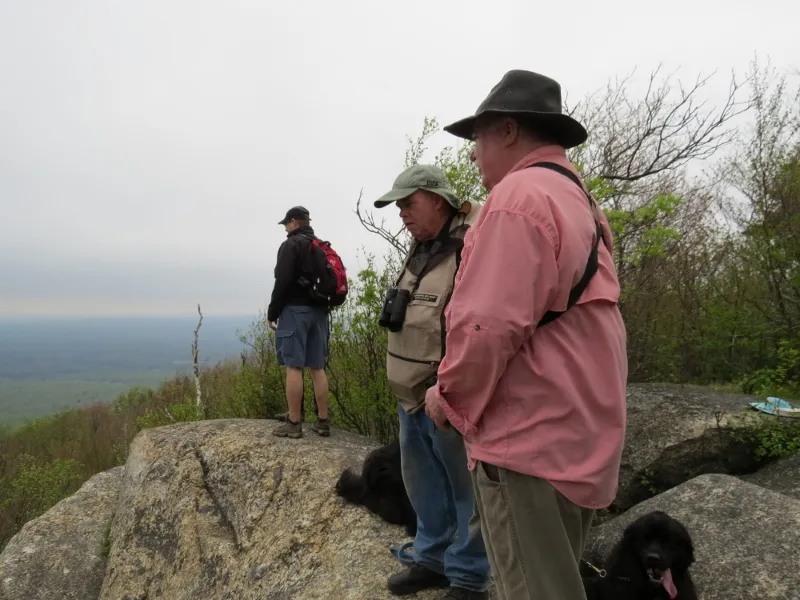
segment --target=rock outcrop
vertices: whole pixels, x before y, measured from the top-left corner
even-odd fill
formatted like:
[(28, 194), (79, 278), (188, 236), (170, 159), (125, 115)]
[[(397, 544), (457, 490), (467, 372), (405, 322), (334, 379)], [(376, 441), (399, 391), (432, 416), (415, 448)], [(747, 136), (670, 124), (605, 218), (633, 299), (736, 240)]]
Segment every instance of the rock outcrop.
[(786, 495), (800, 501), (800, 454), (779, 459), (753, 474), (742, 476), (742, 479), (770, 490)]
[[(375, 444), (362, 437), (335, 430), (331, 438), (320, 438), (307, 431), (305, 439), (291, 440), (272, 437), (273, 420), (224, 420), (181, 424), (143, 431), (133, 442), (118, 493), (113, 488), (114, 503), (106, 499), (89, 502), (86, 497), (97, 484), (86, 483), (85, 491), (69, 500), (85, 514), (58, 528), (46, 524), (60, 523), (58, 506), (34, 521), (15, 537), (3, 554), (3, 565), (16, 564), (14, 572), (4, 566), (0, 578), (17, 578), (3, 600), (80, 598), (84, 600), (185, 600), (203, 598), (247, 600), (390, 599), (385, 580), (400, 567), (390, 553), (390, 547), (407, 541), (402, 527), (389, 525), (363, 508), (345, 504), (334, 492), (335, 483), (344, 466), (358, 466)], [(76, 579), (65, 573), (54, 553), (73, 540), (85, 517), (97, 520), (83, 569), (90, 574), (81, 595), (64, 595), (56, 584), (38, 592), (41, 577)], [(26, 554), (36, 531), (49, 537), (38, 546), (43, 552)], [(104, 571), (97, 568), (106, 532), (108, 556)], [(114, 510), (110, 531), (100, 516)], [(97, 477), (119, 480), (118, 472)], [(437, 598), (441, 591), (418, 597)], [(19, 578), (25, 570), (31, 576)]]
[(662, 510), (684, 523), (692, 537), (695, 545), (696, 563), (691, 570), (701, 598), (705, 600), (800, 600), (800, 502), (783, 495), (727, 475), (714, 474), (700, 476), (639, 504), (625, 513), (593, 529), (584, 556), (595, 565), (599, 565), (615, 543), (619, 540), (625, 527), (640, 516), (653, 510)]
[(750, 448), (733, 433), (731, 426), (747, 419), (755, 421), (761, 417), (748, 406), (754, 398), (744, 395), (714, 392), (708, 389), (689, 386), (657, 385), (629, 385), (627, 400), (627, 432), (620, 473), (620, 487), (611, 512), (622, 512), (657, 493), (705, 473), (745, 474), (759, 467)]
[[(350, 599), (389, 600), (386, 579), (400, 568), (389, 548), (407, 541), (402, 527), (389, 525), (363, 508), (345, 504), (334, 492), (335, 481), (347, 465), (357, 469), (376, 442), (335, 429), (331, 438), (319, 438), (307, 430), (305, 439), (293, 440), (272, 437), (273, 420), (222, 420), (179, 424), (144, 431), (133, 440), (126, 465), (94, 476), (76, 493), (25, 526), (0, 555), (0, 600), (181, 600), (193, 598), (279, 600)], [(800, 552), (800, 456), (764, 466), (729, 428), (733, 420), (762, 418), (748, 407), (752, 398), (678, 386), (631, 385), (628, 396), (628, 428), (617, 500), (612, 510), (598, 518), (586, 557), (600, 563), (627, 523), (647, 511), (660, 507), (685, 523), (696, 540), (698, 563), (693, 570), (704, 600), (739, 598), (800, 600)], [(422, 600), (441, 597), (439, 591), (416, 596)], [(731, 473), (738, 477), (703, 473)]]
[(73, 495), (59, 502), (43, 515), (26, 523), (18, 534), (10, 540), (0, 557), (0, 600), (82, 600), (98, 598), (103, 581), (106, 562), (105, 555), (108, 550), (108, 532), (115, 509), (124, 467), (118, 467), (92, 477)]

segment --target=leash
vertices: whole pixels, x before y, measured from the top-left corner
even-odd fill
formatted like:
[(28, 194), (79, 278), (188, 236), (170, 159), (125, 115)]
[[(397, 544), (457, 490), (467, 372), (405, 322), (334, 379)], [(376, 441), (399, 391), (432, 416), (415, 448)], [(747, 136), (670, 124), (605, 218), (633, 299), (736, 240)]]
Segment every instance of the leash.
[[(599, 575), (600, 578), (605, 578), (609, 575), (605, 569), (601, 569), (597, 567), (585, 559), (581, 558), (581, 562), (585, 564)], [(613, 578), (621, 581), (631, 583), (632, 580), (630, 578), (617, 575)]]
[(604, 569), (600, 569), (588, 561), (582, 558), (581, 557), (581, 562), (585, 564), (598, 574), (601, 578), (605, 578), (607, 575), (607, 571)]

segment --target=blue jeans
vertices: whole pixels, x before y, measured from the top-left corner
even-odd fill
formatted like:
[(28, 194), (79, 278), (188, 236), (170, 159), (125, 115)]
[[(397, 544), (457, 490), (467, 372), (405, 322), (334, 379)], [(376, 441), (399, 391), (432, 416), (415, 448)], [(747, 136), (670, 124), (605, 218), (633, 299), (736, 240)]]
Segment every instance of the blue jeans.
[(450, 580), (451, 585), (481, 592), (489, 586), (490, 568), (480, 528), (480, 521), (475, 511), (472, 482), (467, 466), (466, 450), (461, 435), (455, 430), (439, 431), (423, 409), (409, 416), (398, 404), (402, 472), (405, 486), (412, 505), (418, 516), (418, 529), (413, 545), (413, 560), (435, 572), (442, 573)]

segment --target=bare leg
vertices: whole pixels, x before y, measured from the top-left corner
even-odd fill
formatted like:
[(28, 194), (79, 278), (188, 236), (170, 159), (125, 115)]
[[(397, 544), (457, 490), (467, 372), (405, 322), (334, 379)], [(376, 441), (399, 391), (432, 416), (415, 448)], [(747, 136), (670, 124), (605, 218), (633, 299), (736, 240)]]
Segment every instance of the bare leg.
[(318, 419), (323, 420), (328, 419), (328, 397), (329, 393), (327, 376), (324, 369), (310, 369), (312, 381), (318, 412)]
[(289, 418), (293, 423), (298, 423), (302, 420), (301, 410), (303, 395), (303, 371), (299, 368), (287, 367), (286, 372), (286, 393), (289, 412)]

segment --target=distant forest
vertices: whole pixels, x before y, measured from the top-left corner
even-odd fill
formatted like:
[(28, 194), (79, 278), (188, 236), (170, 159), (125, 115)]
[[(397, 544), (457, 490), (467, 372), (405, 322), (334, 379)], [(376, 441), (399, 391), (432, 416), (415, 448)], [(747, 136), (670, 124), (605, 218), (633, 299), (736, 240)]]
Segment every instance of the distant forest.
[[(197, 319), (193, 317), (139, 318), (84, 318), (0, 319), (0, 423), (14, 426), (26, 419), (44, 416), (65, 408), (78, 408), (98, 402), (110, 402), (134, 386), (156, 387), (176, 375), (190, 369), (192, 360), (191, 343)], [(237, 356), (245, 347), (237, 336), (237, 330), (246, 330), (252, 318), (206, 315), (200, 331), (200, 362), (214, 364), (231, 355)]]

